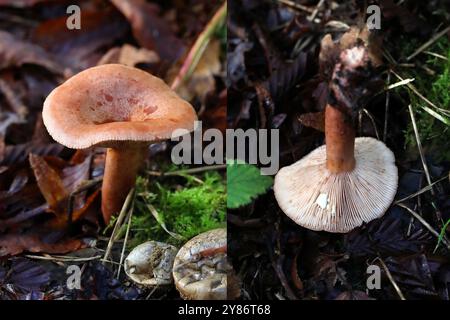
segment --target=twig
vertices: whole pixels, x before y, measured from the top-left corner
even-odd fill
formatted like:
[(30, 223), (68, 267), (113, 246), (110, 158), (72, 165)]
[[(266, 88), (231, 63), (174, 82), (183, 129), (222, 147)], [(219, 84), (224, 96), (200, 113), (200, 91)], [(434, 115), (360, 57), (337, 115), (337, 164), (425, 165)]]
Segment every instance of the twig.
[(91, 257), (83, 257), (63, 256), (55, 256), (47, 255), (49, 256), (30, 255), (26, 255), (24, 256), (31, 259), (44, 260), (50, 261), (69, 262), (83, 262), (101, 259), (103, 257), (100, 255), (95, 256)]
[(445, 176), (430, 184), (432, 185), (427, 185), (427, 186), (414, 193), (407, 196), (401, 199), (394, 202), (394, 204), (400, 203), (415, 197), (425, 192), (430, 190), (432, 186), (448, 178)]
[(185, 174), (199, 173), (201, 172), (217, 170), (226, 169), (226, 165), (224, 164), (222, 165), (214, 165), (201, 167), (182, 170), (180, 170), (169, 172), (148, 171), (148, 174), (154, 176), (177, 176)]
[[(394, 88), (401, 86), (406, 85), (411, 82), (412, 82), (416, 79), (412, 78), (407, 78), (409, 79), (402, 80), (393, 84), (392, 84), (387, 87), (387, 91), (388, 91)], [(390, 72), (388, 77), (390, 78)]]
[(130, 227), (132, 223), (132, 220), (133, 210), (130, 210), (129, 214), (128, 223), (127, 227), (123, 244), (122, 248), (121, 255), (119, 262), (119, 265), (116, 278), (119, 279), (122, 265), (126, 247), (128, 238), (129, 236)]
[(436, 57), (443, 60), (448, 61), (448, 58), (442, 55), (429, 51), (424, 51), (423, 53)]
[(406, 300), (400, 288), (393, 277), (387, 266), (380, 256), (376, 258), (380, 261), (380, 262), (388, 277), (395, 290), (399, 296), (401, 300)]
[(314, 20), (317, 15), (319, 11), (319, 10), (323, 4), (324, 2), (324, 0), (320, 0), (316, 6), (313, 12), (312, 13), (308, 18), (307, 16), (307, 20), (311, 21), (315, 21)]
[(310, 13), (313, 13), (314, 11), (315, 10), (311, 8), (297, 3), (292, 1), (286, 0), (277, 0), (278, 2), (290, 7), (296, 9)]
[[(386, 93), (385, 108), (384, 124), (383, 133), (383, 141), (386, 142), (387, 135), (388, 121), (389, 110), (390, 94), (389, 89)], [(391, 80), (391, 73), (392, 72), (388, 71), (387, 79), (387, 83), (389, 84)]]
[(175, 92), (181, 84), (191, 75), (201, 58), (213, 34), (221, 24), (223, 24), (226, 19), (227, 13), (227, 4), (226, 0), (223, 4), (208, 23), (205, 28), (200, 34), (192, 47), (189, 52), (178, 74), (172, 83), (171, 87)]
[(371, 121), (373, 128), (374, 128), (377, 139), (380, 140), (380, 138), (376, 125), (375, 121), (373, 117), (368, 111), (367, 109), (363, 108), (363, 112), (368, 116)]
[[(431, 178), (426, 161), (424, 156), (421, 142), (420, 137), (412, 108), (411, 104), (408, 105), (408, 106), (411, 119), (413, 126), (413, 128), (415, 135), (417, 145), (421, 159), (425, 174), (428, 184), (430, 187), (430, 192), (434, 198), (435, 194), (432, 184)], [(442, 222), (442, 218), (440, 212), (436, 208), (436, 213), (438, 222), (440, 223)]]
[[(439, 238), (439, 233), (435, 230), (432, 227), (428, 222), (416, 212), (411, 209), (407, 206), (401, 203), (397, 203), (396, 205), (401, 207), (405, 209), (410, 213), (429, 230), (432, 234), (438, 238)], [(450, 244), (446, 239), (442, 239), (442, 241), (447, 247), (450, 251)]]
[(449, 31), (450, 31), (450, 26), (448, 26), (448, 27), (438, 33), (434, 36), (428, 41), (421, 46), (412, 54), (405, 59), (408, 61), (410, 60), (430, 46), (442, 36)]
[(126, 215), (127, 211), (128, 208), (133, 198), (134, 194), (134, 188), (132, 188), (128, 194), (123, 205), (119, 215), (117, 219), (113, 230), (110, 237), (105, 254), (102, 260), (103, 261), (108, 261), (108, 258), (111, 252), (113, 244), (115, 240), (116, 235), (119, 230)]

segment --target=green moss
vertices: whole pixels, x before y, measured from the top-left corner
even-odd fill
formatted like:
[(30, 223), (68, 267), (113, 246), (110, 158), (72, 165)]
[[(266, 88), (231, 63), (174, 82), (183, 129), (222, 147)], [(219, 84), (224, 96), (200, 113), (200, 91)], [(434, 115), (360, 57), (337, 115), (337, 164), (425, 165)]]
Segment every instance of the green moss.
[[(432, 150), (431, 154), (438, 160), (450, 160), (450, 127), (441, 120), (450, 121), (449, 112), (450, 114), (450, 42), (447, 37), (443, 37), (427, 50), (448, 58), (447, 60), (429, 55), (421, 54), (427, 57), (421, 64), (434, 71), (435, 75), (430, 75), (422, 68), (412, 68), (402, 73), (403, 78), (415, 78), (413, 84), (421, 94), (442, 110), (437, 110), (431, 107), (430, 108), (438, 113), (436, 118), (422, 107), (429, 107), (425, 102), (411, 91), (408, 90), (410, 102), (415, 112), (415, 117), (422, 144), (426, 150)], [(405, 141), (407, 149), (415, 149), (417, 146), (412, 124), (410, 122), (405, 133)], [(412, 53), (419, 46), (413, 41), (410, 45), (405, 45), (404, 54), (406, 56)]]
[[(137, 181), (137, 194), (135, 202), (135, 209), (133, 213), (130, 240), (130, 247), (149, 240), (156, 240), (178, 245), (202, 232), (225, 225), (226, 209), (226, 181), (218, 172), (206, 172), (198, 176), (186, 175), (179, 177), (166, 177), (156, 182), (154, 177), (139, 177)], [(152, 215), (149, 205), (153, 206), (158, 214), (156, 218)], [(169, 234), (169, 231), (180, 236)]]

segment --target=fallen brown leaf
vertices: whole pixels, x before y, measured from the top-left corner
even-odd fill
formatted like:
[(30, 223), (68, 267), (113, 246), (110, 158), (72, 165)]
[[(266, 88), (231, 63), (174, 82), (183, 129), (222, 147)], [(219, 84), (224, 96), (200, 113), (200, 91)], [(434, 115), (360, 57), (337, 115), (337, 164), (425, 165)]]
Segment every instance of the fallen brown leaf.
[(143, 48), (137, 48), (128, 44), (126, 44), (121, 47), (116, 47), (111, 49), (99, 60), (98, 65), (113, 63), (117, 63), (122, 64), (133, 67), (139, 63), (155, 63), (159, 62), (159, 58), (157, 54), (153, 51)]
[(11, 34), (4, 31), (0, 31), (0, 69), (11, 67), (19, 67), (25, 64), (32, 64), (41, 66), (56, 74), (62, 74), (64, 70), (63, 66), (59, 63), (57, 58), (52, 55), (39, 46), (16, 38)]
[(114, 5), (126, 18), (130, 22), (134, 36), (139, 44), (145, 48), (156, 51), (162, 60), (166, 60), (170, 62), (175, 62), (182, 56), (186, 49), (183, 43), (172, 31), (168, 23), (159, 16), (159, 10), (157, 6), (142, 0), (110, 0)]
[(74, 251), (81, 248), (86, 247), (86, 244), (82, 241), (78, 239), (67, 239), (59, 240), (54, 243), (46, 242), (43, 237), (36, 234), (17, 234), (11, 233), (0, 237), (0, 257), (13, 256), (21, 253), (25, 251), (34, 253), (43, 252), (50, 254), (61, 254)]

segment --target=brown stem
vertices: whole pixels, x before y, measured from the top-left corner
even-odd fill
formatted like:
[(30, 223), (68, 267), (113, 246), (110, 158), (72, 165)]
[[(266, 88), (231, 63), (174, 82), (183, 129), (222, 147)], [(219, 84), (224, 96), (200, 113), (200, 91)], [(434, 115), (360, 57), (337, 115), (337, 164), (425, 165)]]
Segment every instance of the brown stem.
[(351, 171), (355, 168), (354, 147), (355, 134), (351, 118), (351, 117), (337, 108), (327, 105), (325, 112), (325, 130), (326, 144), (327, 162), (326, 162), (328, 170), (335, 173)]
[(131, 144), (130, 146), (122, 147), (108, 148), (107, 150), (104, 175), (102, 189), (102, 211), (105, 223), (108, 224), (111, 216), (115, 215), (120, 211), (127, 196), (130, 190), (134, 187), (137, 173), (145, 157), (147, 147), (140, 144)]

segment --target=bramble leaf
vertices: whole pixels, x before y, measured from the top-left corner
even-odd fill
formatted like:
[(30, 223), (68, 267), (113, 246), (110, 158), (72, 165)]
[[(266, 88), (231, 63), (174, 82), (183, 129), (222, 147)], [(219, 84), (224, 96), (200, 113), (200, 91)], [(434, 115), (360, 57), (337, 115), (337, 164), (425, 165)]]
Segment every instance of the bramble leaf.
[(273, 183), (273, 177), (262, 175), (260, 171), (256, 166), (247, 164), (243, 162), (238, 162), (234, 160), (227, 160), (227, 208), (236, 208), (248, 204), (259, 195), (263, 194)]

